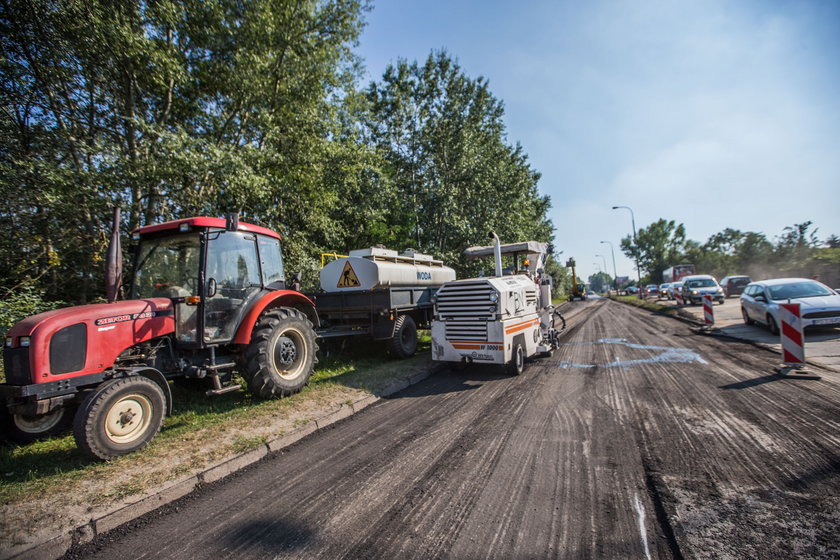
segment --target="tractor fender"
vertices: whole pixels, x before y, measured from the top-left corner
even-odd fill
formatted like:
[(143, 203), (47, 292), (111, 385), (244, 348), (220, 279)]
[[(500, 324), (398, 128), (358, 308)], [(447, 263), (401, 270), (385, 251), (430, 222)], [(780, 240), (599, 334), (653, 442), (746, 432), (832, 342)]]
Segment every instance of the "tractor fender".
[(238, 328), (233, 343), (246, 345), (250, 343), (253, 328), (259, 318), (266, 310), (278, 307), (288, 307), (297, 309), (304, 313), (309, 320), (313, 324), (313, 328), (318, 328), (320, 324), (314, 302), (299, 292), (291, 290), (277, 290), (265, 294), (256, 301), (247, 312)]

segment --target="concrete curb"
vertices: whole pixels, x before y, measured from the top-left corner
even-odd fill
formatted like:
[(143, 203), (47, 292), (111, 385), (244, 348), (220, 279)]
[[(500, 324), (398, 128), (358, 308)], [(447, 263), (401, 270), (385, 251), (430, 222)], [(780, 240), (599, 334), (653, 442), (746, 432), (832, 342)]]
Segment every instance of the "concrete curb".
[(53, 537), (34, 545), (25, 545), (6, 551), (0, 551), (0, 560), (54, 560), (63, 556), (73, 547), (89, 543), (103, 534), (187, 495), (204, 485), (217, 481), (259, 461), (268, 455), (291, 445), (311, 434), (349, 417), (375, 403), (425, 379), (444, 368), (442, 363), (406, 378), (396, 380), (381, 390), (379, 395), (372, 394), (347, 404), (343, 404), (327, 414), (309, 421), (301, 427), (267, 442), (254, 449), (220, 461), (206, 468), (200, 473), (172, 482), (133, 502), (121, 505), (90, 521), (67, 532)]

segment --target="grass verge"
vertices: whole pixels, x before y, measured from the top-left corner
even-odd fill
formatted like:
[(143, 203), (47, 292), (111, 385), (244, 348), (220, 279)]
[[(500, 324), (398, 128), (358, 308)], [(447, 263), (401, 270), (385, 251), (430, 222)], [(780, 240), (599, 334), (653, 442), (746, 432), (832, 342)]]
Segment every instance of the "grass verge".
[(645, 309), (657, 313), (669, 316), (682, 318), (697, 323), (697, 319), (692, 315), (672, 305), (664, 305), (634, 296), (615, 296), (611, 295), (610, 299)]
[(298, 394), (278, 400), (261, 401), (251, 396), (245, 389), (213, 397), (204, 396), (205, 387), (199, 382), (173, 384), (174, 410), (155, 439), (142, 451), (107, 462), (93, 461), (79, 451), (71, 433), (25, 445), (0, 447), (0, 549), (22, 544), (32, 537), (24, 533), (30, 527), (46, 527), (56, 532), (70, 529), (89, 521), (93, 512), (106, 510), (163, 484), (198, 472), (224, 458), (252, 450), (272, 439), (294, 430), (339, 407), (371, 394), (378, 394), (396, 379), (409, 377), (430, 367), (429, 334), (423, 333), (417, 355), (407, 360), (392, 360), (384, 356), (384, 348), (379, 345), (352, 345), (349, 351), (329, 356), (319, 355), (320, 362), (307, 387)]

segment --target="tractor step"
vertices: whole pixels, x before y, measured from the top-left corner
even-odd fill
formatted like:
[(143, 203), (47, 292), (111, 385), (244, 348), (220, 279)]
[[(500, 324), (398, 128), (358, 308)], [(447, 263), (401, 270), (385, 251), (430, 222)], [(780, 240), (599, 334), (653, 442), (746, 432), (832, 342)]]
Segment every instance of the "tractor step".
[(227, 393), (241, 389), (241, 384), (234, 384), (230, 385), (216, 389), (216, 388), (205, 391), (207, 396), (215, 396)]

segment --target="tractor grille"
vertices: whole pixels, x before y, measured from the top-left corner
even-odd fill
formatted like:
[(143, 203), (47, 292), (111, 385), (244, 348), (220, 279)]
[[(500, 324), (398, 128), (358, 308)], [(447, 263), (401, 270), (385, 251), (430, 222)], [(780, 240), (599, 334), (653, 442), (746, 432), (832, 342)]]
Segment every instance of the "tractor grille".
[(438, 319), (445, 321), (445, 332), (447, 340), (487, 340), (487, 321), (493, 320), (496, 316), (495, 308), (498, 302), (492, 302), (490, 296), (496, 292), (486, 281), (465, 281), (446, 284), (439, 289), (436, 295), (437, 299), (437, 315)]
[(30, 371), (29, 354), (29, 347), (14, 348), (4, 348), (3, 354), (6, 383), (19, 386), (32, 384)]

